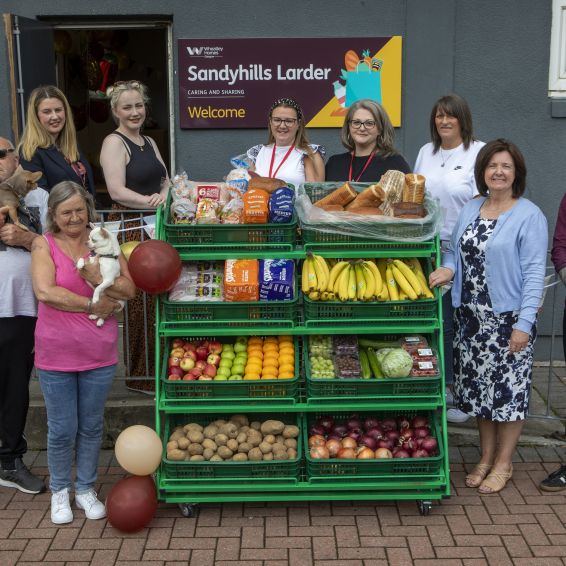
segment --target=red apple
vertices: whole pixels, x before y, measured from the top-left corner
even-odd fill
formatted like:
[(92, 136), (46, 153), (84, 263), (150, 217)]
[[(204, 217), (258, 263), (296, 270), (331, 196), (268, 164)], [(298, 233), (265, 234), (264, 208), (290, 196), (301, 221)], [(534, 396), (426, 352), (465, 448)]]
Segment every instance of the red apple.
[(197, 376), (190, 374), (192, 373), (186, 373), (182, 378), (182, 380), (196, 380), (198, 379)]
[(184, 357), (183, 359), (182, 357), (180, 364), (180, 368), (186, 372), (188, 372), (195, 367), (195, 361), (190, 357)]
[(205, 366), (206, 368), (207, 362), (204, 360), (198, 360), (194, 366), (202, 371), (204, 371)]
[(189, 351), (185, 351), (183, 357), (185, 358), (189, 358), (196, 362), (197, 358), (196, 354), (194, 350), (187, 350)]
[(196, 367), (192, 369), (188, 372), (196, 378), (198, 379), (202, 374), (202, 370), (199, 368)]
[(223, 346), (220, 342), (216, 341), (211, 341), (209, 344), (208, 349), (210, 353), (215, 354), (219, 354), (223, 351)]
[(211, 364), (207, 364), (203, 371), (203, 374), (208, 375), (206, 376), (215, 377), (216, 376), (217, 370), (216, 366)]
[(213, 353), (212, 353), (206, 358), (207, 363), (212, 365), (218, 367), (221, 358), (219, 354)]
[(208, 349), (203, 346), (199, 346), (196, 350), (197, 361), (198, 360), (206, 360), (206, 359), (208, 355)]
[(199, 346), (203, 347), (207, 349), (208, 352), (209, 348), (209, 341), (207, 340), (201, 340), (199, 344)]
[(179, 375), (172, 374), (168, 376), (168, 380), (181, 380), (181, 377), (177, 376)]
[(212, 381), (213, 379), (213, 377), (202, 374), (199, 378), (199, 381)]
[(180, 365), (181, 358), (175, 356), (168, 358), (168, 367), (175, 367)]
[(196, 351), (196, 347), (194, 343), (190, 342), (186, 342), (183, 347), (185, 351)]
[(184, 356), (185, 352), (186, 351), (182, 348), (175, 348), (173, 349), (172, 349), (169, 355), (171, 356), (169, 357), (176, 357), (181, 358)]
[(168, 374), (171, 375), (176, 375), (180, 377), (182, 377), (185, 372), (178, 366), (173, 366), (168, 369)]
[(172, 340), (171, 345), (172, 348), (183, 348), (185, 341), (181, 338), (176, 338)]

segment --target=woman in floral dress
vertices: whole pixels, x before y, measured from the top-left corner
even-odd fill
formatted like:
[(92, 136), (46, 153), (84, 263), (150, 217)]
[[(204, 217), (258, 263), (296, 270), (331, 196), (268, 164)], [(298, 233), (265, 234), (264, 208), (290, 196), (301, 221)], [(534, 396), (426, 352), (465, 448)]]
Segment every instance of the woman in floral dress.
[(455, 310), (454, 373), (455, 398), (459, 409), (477, 418), (480, 437), (481, 459), (466, 479), (466, 486), (479, 488), (481, 494), (495, 493), (503, 489), (512, 475), (512, 459), (528, 410), (537, 314), (543, 292), (548, 236), (546, 219), (538, 207), (523, 197), (526, 183), (526, 166), (522, 154), (512, 142), (499, 139), (488, 143), (479, 152), (475, 167), (476, 185), (481, 196), (468, 202), (462, 210), (451, 237), (449, 249), (443, 258), (442, 266), (430, 274), (430, 286), (444, 285), (453, 279), (452, 299)]

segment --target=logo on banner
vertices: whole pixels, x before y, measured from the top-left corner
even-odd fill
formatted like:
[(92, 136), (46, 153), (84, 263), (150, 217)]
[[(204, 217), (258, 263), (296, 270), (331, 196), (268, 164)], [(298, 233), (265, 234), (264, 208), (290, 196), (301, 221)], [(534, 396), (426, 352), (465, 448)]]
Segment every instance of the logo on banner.
[(220, 46), (186, 46), (187, 53), (192, 57), (213, 58), (222, 57), (222, 52), (224, 48)]

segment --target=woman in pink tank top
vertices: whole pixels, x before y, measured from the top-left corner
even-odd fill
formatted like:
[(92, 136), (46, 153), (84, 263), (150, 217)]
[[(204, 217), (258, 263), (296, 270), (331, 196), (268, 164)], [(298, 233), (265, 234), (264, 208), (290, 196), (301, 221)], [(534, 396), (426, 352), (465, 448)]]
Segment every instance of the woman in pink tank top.
[[(89, 223), (95, 220), (94, 204), (91, 196), (78, 184), (65, 180), (51, 189), (48, 202), (47, 232), (44, 237), (35, 239), (32, 248), (32, 275), (34, 290), (39, 302), (35, 339), (35, 363), (46, 405), (48, 421), (48, 462), (52, 495), (51, 508), (51, 520), (57, 524), (70, 522), (73, 518), (69, 496), (74, 450), (76, 463), (75, 499), (77, 507), (84, 510), (87, 518), (96, 519), (106, 516), (104, 504), (98, 500), (94, 488), (98, 458), (103, 429), (104, 405), (114, 376), (117, 360), (118, 324), (113, 314), (121, 308), (117, 301), (131, 299), (135, 294), (135, 286), (130, 276), (125, 258), (119, 257), (121, 274), (96, 304), (92, 303), (93, 287), (102, 279), (97, 264), (89, 265), (79, 272), (75, 266), (79, 258), (88, 256)], [(105, 323), (100, 327), (89, 317), (90, 313), (104, 319)]]

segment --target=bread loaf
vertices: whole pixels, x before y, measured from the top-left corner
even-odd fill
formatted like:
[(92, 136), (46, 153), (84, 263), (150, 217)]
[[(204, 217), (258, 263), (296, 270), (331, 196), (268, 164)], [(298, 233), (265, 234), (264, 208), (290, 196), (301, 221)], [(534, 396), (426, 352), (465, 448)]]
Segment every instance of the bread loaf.
[(346, 182), (340, 187), (324, 197), (315, 202), (315, 206), (321, 207), (324, 205), (331, 205), (335, 204), (345, 206), (356, 198), (357, 194), (355, 190)]
[(405, 176), (401, 171), (393, 170), (388, 170), (381, 178), (378, 184), (382, 189), (385, 195), (384, 202), (382, 206), (383, 213), (388, 216), (393, 216), (393, 206), (394, 204), (402, 201), (403, 193), (405, 186)]
[(385, 197), (384, 192), (380, 186), (376, 184), (368, 186), (365, 190), (358, 194), (354, 200), (346, 206), (346, 210), (350, 211), (362, 207), (379, 207), (382, 203)]
[(279, 179), (275, 178), (264, 177), (258, 176), (254, 176), (250, 178), (248, 185), (248, 190), (253, 189), (262, 189), (270, 194), (279, 188), (286, 186), (288, 185), (285, 182)]
[(403, 202), (416, 203), (421, 204), (424, 202), (425, 190), (425, 177), (422, 175), (410, 173), (405, 175), (405, 187), (403, 193)]

